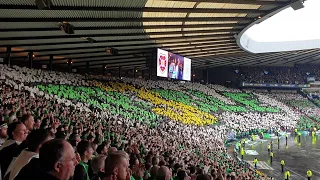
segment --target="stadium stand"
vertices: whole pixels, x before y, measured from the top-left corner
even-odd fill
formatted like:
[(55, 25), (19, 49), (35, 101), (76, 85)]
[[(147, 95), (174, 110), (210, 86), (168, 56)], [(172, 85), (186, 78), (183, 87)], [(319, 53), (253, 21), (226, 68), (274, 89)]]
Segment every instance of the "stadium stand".
[[(197, 171), (206, 171), (214, 177), (232, 175), (245, 178), (261, 178), (265, 176), (228, 156), (225, 144), (229, 131), (233, 131), (239, 137), (261, 132), (271, 132), (280, 128), (291, 130), (298, 124), (301, 129), (306, 129), (317, 126), (309, 109), (318, 108), (306, 98), (298, 94), (271, 94), (227, 88), (219, 85), (204, 85), (197, 83), (186, 83), (162, 81), (156, 81), (126, 78), (120, 79), (114, 78), (98, 80), (97, 78), (71, 74), (30, 69), (15, 66), (11, 68), (1, 65), (1, 121), (11, 124), (20, 120), (24, 114), (31, 114), (35, 121), (33, 125), (35, 129), (46, 129), (52, 132), (57, 137), (67, 140), (75, 147), (79, 141), (78, 137), (91, 143), (94, 152), (103, 142), (110, 151), (114, 148), (127, 151), (130, 157), (134, 156), (141, 165), (141, 172), (152, 172), (145, 169), (148, 163), (153, 163), (153, 158), (159, 158), (160, 162), (153, 164), (154, 168), (164, 163), (173, 168), (177, 166), (187, 169), (196, 167)], [(133, 177), (138, 178), (140, 173), (133, 168), (130, 163)], [(2, 146), (3, 150), (9, 146), (6, 140)], [(177, 175), (179, 167), (173, 171), (173, 176)], [(90, 162), (83, 163), (91, 167)], [(10, 158), (16, 157), (19, 153), (17, 153)], [(6, 166), (2, 172), (6, 173)], [(21, 143), (16, 140), (17, 146)], [(81, 156), (78, 160), (82, 162)], [(74, 173), (79, 173), (77, 169)]]
[[(293, 0), (98, 0), (93, 1), (73, 0), (7, 0), (0, 3), (0, 180), (50, 179), (69, 180), (270, 180), (279, 177), (269, 163), (259, 159), (259, 169), (254, 168), (257, 160), (252, 161), (250, 156), (259, 154), (253, 148), (260, 145), (261, 149), (275, 137), (280, 144), (279, 133), (284, 137), (295, 132), (295, 142), (298, 142), (298, 133), (312, 134), (312, 150), (316, 150), (316, 130), (320, 128), (320, 81), (312, 85), (306, 83), (320, 76), (319, 66), (312, 63), (319, 63), (319, 50), (312, 46), (285, 52), (251, 53), (242, 44), (241, 38), (251, 26), (262, 23), (287, 8), (300, 9), (305, 1)], [(269, 86), (297, 88), (294, 93), (269, 93)], [(292, 160), (293, 155), (303, 153), (299, 136), (298, 153), (286, 151)], [(247, 159), (240, 159), (237, 150), (242, 153), (248, 151)], [(308, 177), (313, 169), (316, 179), (319, 174), (313, 167), (307, 170)], [(293, 162), (304, 169), (309, 168), (302, 163)], [(248, 143), (247, 149), (238, 148), (244, 146)], [(292, 171), (293, 177), (300, 174)], [(302, 90), (307, 87), (313, 90)], [(289, 157), (286, 163), (290, 164)]]

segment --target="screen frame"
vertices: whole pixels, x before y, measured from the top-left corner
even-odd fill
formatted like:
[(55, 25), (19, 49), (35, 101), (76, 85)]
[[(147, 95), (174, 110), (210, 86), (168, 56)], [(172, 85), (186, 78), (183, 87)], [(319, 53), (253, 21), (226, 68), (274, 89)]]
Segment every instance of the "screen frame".
[[(157, 77), (162, 78), (181, 81), (191, 81), (192, 79), (192, 59), (184, 56), (178, 55), (180, 54), (173, 53), (164, 49), (158, 48), (156, 48), (156, 60), (157, 66), (156, 64), (157, 70)], [(178, 64), (182, 61), (182, 67), (183, 65), (182, 71), (183, 71), (181, 76), (179, 69), (177, 73), (180, 75), (175, 74), (174, 76), (177, 77), (182, 76), (182, 78), (172, 78), (172, 73), (170, 77), (170, 62), (172, 62), (172, 60), (169, 60), (169, 55), (177, 56), (176, 57), (174, 61), (178, 60)], [(190, 71), (186, 72), (188, 75), (189, 73), (188, 78), (186, 78), (184, 70), (186, 69)], [(186, 61), (188, 65), (189, 63), (189, 68), (185, 68), (185, 63)], [(162, 53), (161, 55), (165, 55), (167, 56), (166, 58), (162, 57), (160, 58), (160, 53)], [(163, 71), (164, 67), (165, 65), (166, 72)], [(178, 59), (181, 58), (183, 59), (181, 60)], [(180, 65), (178, 68), (181, 67)], [(163, 72), (158, 72), (161, 71)], [(160, 67), (161, 65), (161, 69)]]

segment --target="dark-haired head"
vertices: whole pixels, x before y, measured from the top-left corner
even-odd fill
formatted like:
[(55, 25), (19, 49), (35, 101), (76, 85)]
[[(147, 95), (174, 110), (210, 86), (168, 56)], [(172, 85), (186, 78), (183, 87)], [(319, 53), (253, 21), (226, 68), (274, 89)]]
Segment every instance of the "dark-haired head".
[(27, 137), (27, 146), (29, 151), (35, 152), (39, 152), (39, 150), (43, 143), (52, 139), (53, 137), (53, 133), (47, 130), (43, 129), (38, 129), (30, 132), (30, 133)]
[(87, 151), (90, 147), (91, 149), (92, 145), (89, 141), (85, 140), (83, 140), (79, 142), (77, 146), (77, 151), (80, 155), (80, 156), (84, 155), (85, 151)]
[(185, 171), (183, 170), (179, 170), (177, 173), (177, 178), (175, 179), (180, 180), (184, 180), (186, 177), (187, 176)]
[(67, 135), (64, 131), (59, 131), (55, 133), (55, 138), (60, 139), (66, 139)]
[(197, 176), (196, 180), (211, 180), (211, 176), (206, 174), (201, 174), (197, 175)]
[(99, 145), (96, 150), (97, 153), (100, 154), (106, 155), (108, 150), (106, 145), (107, 144), (103, 143)]
[(86, 162), (86, 161), (90, 160), (94, 152), (93, 144), (90, 142), (86, 140), (83, 140), (79, 142), (77, 146), (77, 151), (79, 154), (81, 158), (81, 160)]
[(191, 166), (190, 168), (189, 166), (190, 174), (192, 174), (196, 173), (196, 167), (195, 166)]
[(130, 169), (132, 169), (136, 166), (139, 165), (139, 159), (135, 156), (137, 155), (131, 155), (130, 158), (129, 162), (130, 166), (129, 165)]

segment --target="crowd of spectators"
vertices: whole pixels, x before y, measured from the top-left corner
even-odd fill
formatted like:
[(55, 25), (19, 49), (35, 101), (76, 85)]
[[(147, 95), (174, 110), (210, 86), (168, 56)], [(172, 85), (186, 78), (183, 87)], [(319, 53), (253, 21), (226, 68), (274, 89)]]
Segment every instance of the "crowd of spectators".
[(293, 67), (282, 67), (264, 66), (246, 67), (248, 66), (233, 67), (232, 69), (234, 72), (240, 79), (241, 80), (245, 82), (256, 83), (270, 83), (293, 84), (305, 84), (307, 81), (307, 77), (310, 76), (317, 77), (315, 78), (320, 77), (320, 66), (316, 65), (297, 65)]
[(302, 91), (308, 98), (309, 100), (313, 101), (316, 105), (320, 106), (320, 91), (318, 90), (314, 90), (310, 92), (308, 91)]
[(290, 92), (292, 93), (287, 92), (287, 93), (283, 92), (281, 93), (275, 92), (273, 93), (263, 93), (266, 95), (273, 98), (273, 99), (277, 99), (278, 101), (282, 102), (287, 105), (293, 109), (295, 113), (299, 114), (300, 118), (300, 122), (299, 123), (298, 128), (303, 129), (309, 129), (313, 127), (315, 127), (319, 128), (320, 126), (319, 116), (320, 114), (320, 108), (308, 98), (307, 97), (297, 93), (298, 92)]
[(224, 142), (229, 131), (233, 131), (239, 134), (257, 129), (269, 130), (286, 129), (294, 129), (300, 116), (293, 109), (281, 102), (262, 94), (249, 92), (243, 93), (239, 90), (226, 88), (222, 86), (208, 86), (196, 83), (186, 83), (144, 80), (127, 78), (121, 79), (111, 79), (107, 81), (89, 80), (80, 75), (45, 71), (16, 67), (10, 67), (0, 65), (0, 153), (1, 179), (58, 179), (69, 180), (71, 176), (75, 180), (103, 179), (108, 180), (146, 179), (167, 180), (172, 178), (183, 180), (191, 179), (195, 180), (228, 179), (269, 179), (234, 159), (228, 155)]

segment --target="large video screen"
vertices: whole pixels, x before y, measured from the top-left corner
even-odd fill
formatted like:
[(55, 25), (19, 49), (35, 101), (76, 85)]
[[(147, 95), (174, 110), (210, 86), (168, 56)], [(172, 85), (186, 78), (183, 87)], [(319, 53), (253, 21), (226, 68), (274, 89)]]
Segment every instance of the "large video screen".
[(191, 59), (177, 55), (167, 51), (161, 49), (157, 49), (157, 76), (162, 77), (170, 78), (174, 79), (190, 81), (191, 79)]

